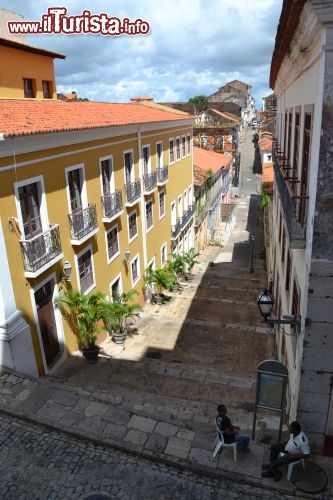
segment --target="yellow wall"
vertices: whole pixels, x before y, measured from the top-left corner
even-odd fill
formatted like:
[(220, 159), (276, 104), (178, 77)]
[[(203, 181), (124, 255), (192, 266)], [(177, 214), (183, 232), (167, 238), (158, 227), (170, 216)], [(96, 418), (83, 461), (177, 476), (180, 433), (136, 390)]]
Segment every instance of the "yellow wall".
[[(123, 263), (125, 248), (130, 248), (132, 258), (138, 253), (140, 257), (140, 272), (141, 278), (136, 287), (140, 295), (138, 299), (143, 304), (144, 268), (155, 255), (157, 268), (161, 267), (160, 248), (166, 242), (169, 259), (171, 251), (171, 228), (170, 205), (174, 199), (178, 207), (177, 197), (192, 185), (192, 156), (187, 156), (174, 164), (169, 165), (169, 138), (191, 133), (191, 127), (183, 127), (180, 131), (174, 123), (170, 129), (150, 132), (142, 136), (141, 141), (143, 145), (150, 144), (152, 172), (156, 169), (156, 141), (163, 141), (163, 163), (169, 166), (169, 181), (164, 187), (157, 187), (153, 194), (145, 197), (154, 199), (153, 211), (154, 225), (151, 231), (147, 234), (142, 229), (142, 216), (145, 220), (145, 214), (141, 210), (144, 205), (141, 200), (133, 207), (125, 207), (123, 151), (133, 149), (135, 168), (135, 178), (139, 178), (138, 149), (138, 138), (136, 134), (64, 146), (37, 152), (20, 154), (17, 150), (15, 156), (3, 158), (0, 151), (0, 211), (4, 230), (4, 234), (17, 307), (22, 311), (31, 328), (39, 371), (43, 374), (43, 366), (35, 322), (30, 291), (55, 271), (57, 278), (57, 283), (60, 284), (63, 263), (67, 259), (72, 265), (72, 287), (78, 288), (74, 256), (90, 244), (92, 248), (96, 286), (92, 291), (101, 291), (109, 295), (109, 285), (118, 274), (122, 274), (123, 291), (127, 291), (132, 288), (130, 268)], [(20, 236), (18, 224), (12, 218), (19, 218), (14, 196), (14, 183), (36, 176), (43, 176), (49, 224), (60, 224), (61, 241), (64, 258), (35, 279), (25, 277), (19, 242)], [(87, 198), (89, 203), (96, 203), (99, 232), (81, 245), (72, 245), (70, 239), (70, 229), (68, 219), (69, 210), (66, 189), (65, 168), (84, 164)], [(99, 159), (112, 154), (115, 179), (115, 187), (122, 190), (123, 207), (124, 213), (111, 223), (104, 223), (102, 219), (101, 189)], [(108, 265), (107, 261), (105, 232), (118, 222), (120, 254)], [(129, 244), (128, 240), (128, 226), (127, 215), (137, 207), (138, 237)], [(158, 193), (162, 188), (166, 193), (166, 216), (159, 220)], [(70, 353), (77, 348), (75, 339), (64, 322), (64, 328), (67, 348)], [(143, 244), (145, 239), (147, 244), (147, 259), (144, 263)], [(5, 171), (1, 168), (15, 163), (17, 167)], [(28, 162), (26, 166), (20, 166), (24, 162)]]
[(43, 99), (42, 80), (51, 82), (51, 97), (56, 99), (56, 88), (54, 72), (53, 58), (38, 54), (20, 50), (4, 46), (0, 46), (0, 98), (24, 98), (23, 82), (23, 78), (27, 78), (35, 80), (36, 84), (36, 99)]

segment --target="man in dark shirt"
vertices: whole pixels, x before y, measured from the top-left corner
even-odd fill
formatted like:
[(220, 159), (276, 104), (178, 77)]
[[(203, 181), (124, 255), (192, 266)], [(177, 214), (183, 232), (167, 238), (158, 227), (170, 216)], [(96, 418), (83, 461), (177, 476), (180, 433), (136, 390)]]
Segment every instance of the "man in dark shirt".
[(225, 443), (228, 444), (235, 442), (240, 443), (241, 447), (244, 451), (249, 451), (250, 436), (243, 434), (239, 434), (240, 428), (237, 426), (233, 426), (227, 414), (227, 409), (225, 405), (219, 404), (217, 407), (218, 414), (216, 417), (216, 425), (221, 431), (223, 435)]

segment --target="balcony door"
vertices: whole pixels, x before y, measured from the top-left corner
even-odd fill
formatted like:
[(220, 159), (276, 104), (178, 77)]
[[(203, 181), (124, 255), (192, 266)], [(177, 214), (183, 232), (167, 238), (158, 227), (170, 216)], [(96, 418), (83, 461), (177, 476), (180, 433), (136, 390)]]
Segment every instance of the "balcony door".
[(68, 171), (68, 180), (70, 199), (71, 214), (73, 215), (73, 229), (75, 234), (77, 234), (84, 229), (83, 207), (82, 198), (82, 187), (83, 183), (80, 169), (76, 169)]
[(133, 170), (133, 159), (132, 152), (127, 152), (125, 153), (124, 154), (125, 174), (125, 176), (126, 184), (130, 184), (134, 179)]
[(46, 283), (36, 291), (34, 295), (38, 318), (39, 327), (41, 336), (43, 350), (44, 352), (46, 364), (48, 368), (54, 363), (60, 353), (60, 348), (57, 331), (53, 302), (54, 280), (52, 279)]
[(27, 256), (34, 261), (38, 260), (44, 256), (46, 252), (46, 245), (43, 236), (37, 237), (43, 233), (42, 225), (40, 195), (38, 184), (39, 183), (36, 182), (19, 187), (18, 192), (21, 214), (23, 223), (24, 239), (27, 240), (33, 240), (29, 246), (31, 255)]

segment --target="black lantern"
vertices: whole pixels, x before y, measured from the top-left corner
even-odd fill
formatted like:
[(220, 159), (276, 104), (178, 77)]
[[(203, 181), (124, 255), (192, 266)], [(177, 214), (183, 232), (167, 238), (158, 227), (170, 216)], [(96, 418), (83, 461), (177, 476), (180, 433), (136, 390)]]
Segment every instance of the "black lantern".
[(270, 316), (272, 309), (274, 305), (274, 300), (272, 296), (266, 288), (265, 290), (260, 293), (257, 299), (257, 303), (261, 315), (266, 321), (269, 316)]

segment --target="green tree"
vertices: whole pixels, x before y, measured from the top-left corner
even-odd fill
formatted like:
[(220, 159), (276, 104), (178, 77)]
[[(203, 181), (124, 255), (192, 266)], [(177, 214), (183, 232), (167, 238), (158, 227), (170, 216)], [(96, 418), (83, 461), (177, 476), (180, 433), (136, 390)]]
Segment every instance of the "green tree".
[(208, 97), (203, 95), (197, 95), (199, 96), (195, 96), (191, 98), (190, 98), (188, 102), (197, 104), (204, 103), (208, 102)]

